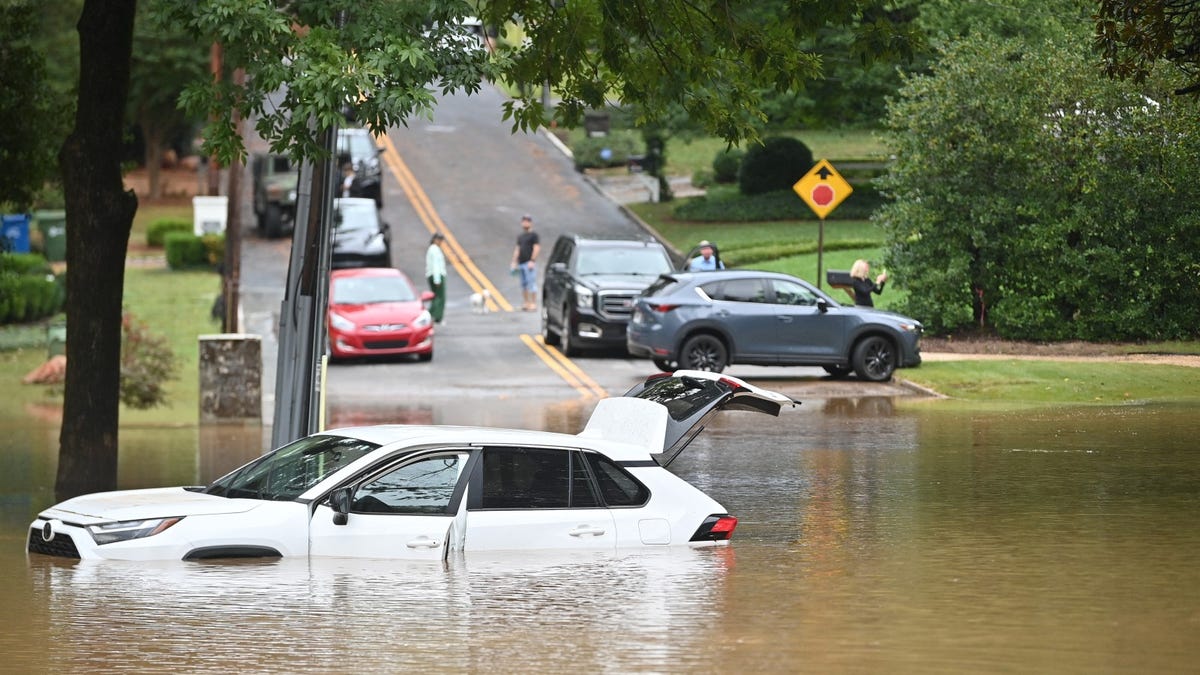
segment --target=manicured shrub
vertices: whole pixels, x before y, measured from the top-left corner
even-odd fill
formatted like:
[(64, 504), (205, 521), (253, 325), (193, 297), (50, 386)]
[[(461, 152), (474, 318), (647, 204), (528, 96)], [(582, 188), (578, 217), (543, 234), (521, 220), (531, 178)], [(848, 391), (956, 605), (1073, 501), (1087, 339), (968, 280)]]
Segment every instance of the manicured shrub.
[(0, 273), (8, 272), (18, 275), (39, 274), (48, 274), (52, 273), (51, 267), (43, 255), (36, 253), (2, 253), (0, 257)]
[(164, 246), (165, 238), (168, 233), (182, 232), (191, 234), (194, 230), (194, 224), (189, 221), (181, 219), (160, 219), (151, 223), (146, 232), (146, 242), (149, 247), (160, 247)]
[(738, 175), (745, 152), (739, 148), (730, 148), (717, 153), (712, 162), (713, 176), (716, 183), (725, 184), (737, 183)]
[(62, 279), (55, 276), (45, 258), (37, 254), (0, 254), (0, 323), (6, 324), (33, 321), (52, 315), (61, 308), (65, 295)]
[(743, 158), (738, 175), (739, 190), (747, 196), (788, 189), (811, 169), (813, 165), (812, 152), (805, 144), (795, 138), (779, 136), (766, 138), (762, 145), (752, 145)]
[(190, 233), (173, 232), (166, 235), (164, 242), (168, 266), (172, 269), (186, 269), (190, 268), (214, 266), (220, 263), (223, 254), (224, 238), (220, 235), (206, 235), (202, 237), (198, 237)]

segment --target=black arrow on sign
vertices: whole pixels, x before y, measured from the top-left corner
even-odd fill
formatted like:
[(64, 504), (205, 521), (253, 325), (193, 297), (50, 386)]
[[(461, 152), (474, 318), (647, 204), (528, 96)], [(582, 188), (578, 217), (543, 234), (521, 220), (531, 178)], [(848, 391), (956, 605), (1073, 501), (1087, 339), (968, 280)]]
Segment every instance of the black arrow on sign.
[(822, 180), (827, 180), (828, 178), (833, 172), (829, 167), (822, 166), (818, 173), (818, 174)]

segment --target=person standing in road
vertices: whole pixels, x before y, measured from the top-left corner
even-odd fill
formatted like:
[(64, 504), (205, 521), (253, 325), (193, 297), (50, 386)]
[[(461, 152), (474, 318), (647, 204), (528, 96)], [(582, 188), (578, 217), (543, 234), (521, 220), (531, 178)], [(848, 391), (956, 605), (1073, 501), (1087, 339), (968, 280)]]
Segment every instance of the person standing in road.
[(522, 231), (518, 236), (512, 259), (512, 269), (519, 271), (522, 291), (524, 311), (535, 311), (537, 307), (536, 261), (540, 251), (539, 235), (533, 231), (533, 220), (529, 214), (524, 214), (521, 220)]
[(850, 273), (854, 291), (855, 304), (859, 306), (873, 307), (872, 293), (881, 294), (888, 277), (886, 271), (880, 273), (873, 282), (869, 277), (869, 265), (866, 260), (858, 259), (851, 268)]
[(352, 164), (348, 162), (344, 163), (342, 168), (343, 172), (341, 191), (341, 197), (346, 198), (352, 196), (351, 192), (356, 174)]
[(440, 233), (433, 233), (430, 244), (426, 252), (426, 277), (434, 297), (430, 304), (430, 313), (436, 325), (443, 322), (446, 293), (445, 289), (446, 273), (446, 262), (441, 246), (444, 236)]

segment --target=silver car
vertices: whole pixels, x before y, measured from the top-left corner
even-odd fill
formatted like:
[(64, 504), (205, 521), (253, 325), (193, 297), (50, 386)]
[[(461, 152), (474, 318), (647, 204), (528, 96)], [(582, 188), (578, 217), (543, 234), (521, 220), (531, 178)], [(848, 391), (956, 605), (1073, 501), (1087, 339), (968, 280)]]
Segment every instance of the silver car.
[(785, 274), (750, 270), (709, 272), (679, 272), (661, 275), (635, 302), (632, 319), (627, 330), (627, 350), (635, 356), (649, 357), (663, 371), (678, 368), (719, 372), (731, 364), (819, 366), (837, 378), (853, 372), (861, 379), (880, 382), (891, 378), (896, 367), (917, 367), (921, 361), (919, 343), (923, 326), (913, 318), (871, 308), (842, 305), (807, 282)]

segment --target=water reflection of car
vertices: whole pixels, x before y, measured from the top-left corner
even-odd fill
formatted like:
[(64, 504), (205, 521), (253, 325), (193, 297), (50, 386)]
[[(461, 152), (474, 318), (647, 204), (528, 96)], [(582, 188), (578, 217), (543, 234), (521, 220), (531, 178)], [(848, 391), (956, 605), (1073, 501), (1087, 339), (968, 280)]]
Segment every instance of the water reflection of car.
[(340, 164), (350, 163), (354, 170), (354, 176), (350, 188), (350, 196), (368, 198), (375, 201), (377, 208), (382, 207), (382, 174), (379, 156), (382, 151), (376, 144), (374, 138), (368, 129), (350, 127), (337, 129), (337, 154)]
[(631, 354), (650, 358), (665, 371), (676, 367), (720, 372), (730, 364), (820, 366), (837, 378), (853, 372), (861, 379), (881, 382), (891, 378), (896, 368), (919, 366), (921, 359), (919, 348), (922, 325), (913, 318), (871, 308), (842, 305), (803, 280), (785, 274), (750, 270), (728, 270), (720, 272), (674, 273), (660, 276), (636, 302), (626, 341)]
[(414, 355), (422, 362), (433, 358), (433, 324), (431, 316), (424, 303), (434, 298), (431, 291), (419, 295), (410, 279), (400, 270), (388, 267), (334, 270), (331, 274), (327, 320), (330, 359), (372, 356)]
[(651, 376), (621, 397), (602, 399), (579, 434), (472, 427), (391, 425), (349, 428), (319, 433), (281, 447), (204, 486), (132, 490), (80, 496), (44, 510), (30, 525), (26, 547), (30, 553), (81, 559), (168, 560), (239, 557), (312, 556), (443, 559), (453, 552), (524, 551), (532, 550), (593, 551), (727, 544), (738, 522), (723, 506), (665, 468), (721, 408), (777, 414), (792, 399), (712, 372), (681, 372)]
[(331, 264), (333, 268), (359, 267), (391, 267), (390, 227), (380, 220), (374, 201), (366, 198), (335, 198), (333, 207), (334, 233)]

